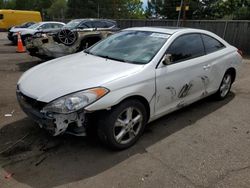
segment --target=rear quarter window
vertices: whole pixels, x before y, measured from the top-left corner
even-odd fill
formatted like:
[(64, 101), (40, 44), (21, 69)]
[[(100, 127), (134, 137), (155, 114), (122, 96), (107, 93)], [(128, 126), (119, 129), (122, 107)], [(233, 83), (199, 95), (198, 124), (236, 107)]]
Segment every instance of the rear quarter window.
[(208, 54), (219, 50), (225, 47), (221, 42), (214, 38), (210, 36), (202, 34), (202, 38), (204, 43), (206, 53)]
[(105, 24), (106, 25), (104, 22), (100, 21), (95, 21), (91, 24), (93, 24), (95, 28), (105, 28)]
[(105, 24), (107, 28), (113, 27), (117, 25), (116, 24), (108, 21), (105, 21)]
[(81, 23), (83, 24), (87, 27), (85, 28), (93, 28), (94, 27), (92, 23), (93, 22), (88, 21), (88, 22)]

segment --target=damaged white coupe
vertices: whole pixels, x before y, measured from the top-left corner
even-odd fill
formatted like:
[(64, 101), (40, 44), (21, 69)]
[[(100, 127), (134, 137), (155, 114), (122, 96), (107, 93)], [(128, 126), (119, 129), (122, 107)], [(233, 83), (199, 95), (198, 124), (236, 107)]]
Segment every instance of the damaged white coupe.
[(87, 128), (96, 125), (97, 132), (100, 140), (109, 146), (116, 149), (124, 149), (133, 145), (142, 134), (146, 124), (160, 117), (210, 95), (214, 95), (218, 99), (224, 99), (229, 93), (232, 84), (235, 80), (242, 62), (241, 52), (213, 33), (202, 30), (183, 28), (143, 27), (139, 28), (129, 28), (117, 33), (81, 52), (60, 58), (38, 65), (24, 73), (17, 84), (17, 97), (21, 107), (25, 113), (39, 124), (41, 128), (47, 129), (53, 135), (68, 133), (85, 137)]

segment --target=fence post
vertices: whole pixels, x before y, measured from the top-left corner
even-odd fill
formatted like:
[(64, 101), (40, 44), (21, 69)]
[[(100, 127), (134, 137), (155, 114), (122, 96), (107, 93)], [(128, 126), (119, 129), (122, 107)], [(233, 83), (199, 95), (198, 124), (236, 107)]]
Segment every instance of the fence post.
[(227, 31), (228, 21), (227, 22), (226, 20), (224, 29), (223, 34), (223, 39), (225, 39), (226, 31)]

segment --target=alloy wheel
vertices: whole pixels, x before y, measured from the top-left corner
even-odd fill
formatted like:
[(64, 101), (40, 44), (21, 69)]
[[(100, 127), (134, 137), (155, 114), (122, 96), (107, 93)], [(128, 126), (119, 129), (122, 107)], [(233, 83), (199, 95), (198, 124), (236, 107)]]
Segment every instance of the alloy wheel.
[(220, 89), (220, 93), (221, 97), (225, 97), (228, 93), (230, 90), (231, 85), (232, 81), (231, 75), (230, 74), (226, 74), (223, 79), (222, 82)]
[(140, 110), (134, 107), (128, 107), (119, 115), (115, 123), (113, 130), (114, 137), (117, 143), (122, 144), (126, 144), (130, 142), (139, 134), (142, 127), (143, 119), (142, 112), (141, 114)]

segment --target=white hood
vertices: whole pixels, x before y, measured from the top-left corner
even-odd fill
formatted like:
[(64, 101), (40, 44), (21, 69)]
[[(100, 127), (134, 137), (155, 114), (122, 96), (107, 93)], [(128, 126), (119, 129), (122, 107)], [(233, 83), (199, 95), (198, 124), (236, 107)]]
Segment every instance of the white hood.
[(17, 33), (17, 32), (21, 32), (21, 35), (32, 34), (32, 35), (38, 30), (26, 28), (14, 28), (10, 30), (10, 32)]
[(28, 96), (44, 102), (49, 102), (55, 99), (68, 94), (78, 91), (94, 87), (101, 86), (105, 87), (105, 83), (109, 82), (116, 79), (132, 74), (142, 69), (143, 65), (138, 65), (120, 62), (119, 61), (107, 60), (104, 58), (98, 57), (81, 52), (76, 54), (75, 54), (56, 59), (42, 64), (35, 67), (25, 72), (18, 82), (19, 88), (22, 93)]

